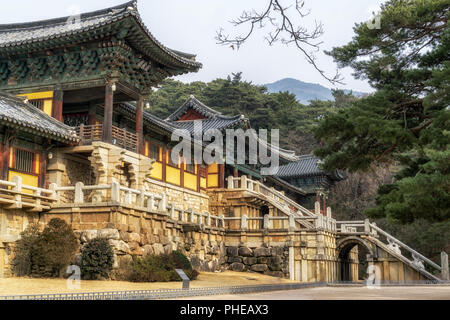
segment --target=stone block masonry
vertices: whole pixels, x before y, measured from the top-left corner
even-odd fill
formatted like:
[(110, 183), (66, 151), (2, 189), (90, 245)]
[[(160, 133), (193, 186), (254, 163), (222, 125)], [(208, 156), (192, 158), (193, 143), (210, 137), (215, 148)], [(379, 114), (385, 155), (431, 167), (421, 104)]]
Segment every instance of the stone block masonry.
[(260, 247), (252, 248), (245, 246), (237, 247), (239, 246), (228, 246), (226, 249), (226, 260), (228, 264), (228, 269), (234, 271), (242, 272), (247, 271), (261, 273), (267, 275), (283, 278), (289, 278), (289, 246)]

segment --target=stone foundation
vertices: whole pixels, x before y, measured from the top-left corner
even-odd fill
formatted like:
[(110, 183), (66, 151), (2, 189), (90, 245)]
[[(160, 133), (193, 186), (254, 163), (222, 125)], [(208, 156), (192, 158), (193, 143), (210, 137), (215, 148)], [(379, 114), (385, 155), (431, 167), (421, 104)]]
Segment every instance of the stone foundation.
[(246, 247), (228, 246), (226, 251), (227, 253), (226, 259), (227, 261), (228, 269), (234, 271), (243, 272), (247, 271), (260, 273), (281, 278), (289, 278), (289, 247), (282, 246), (250, 248)]

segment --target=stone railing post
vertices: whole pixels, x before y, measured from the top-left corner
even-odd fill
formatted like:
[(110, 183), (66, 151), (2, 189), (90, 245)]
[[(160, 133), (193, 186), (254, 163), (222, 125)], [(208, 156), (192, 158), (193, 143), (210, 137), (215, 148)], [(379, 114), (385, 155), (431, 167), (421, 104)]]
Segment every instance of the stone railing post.
[(77, 204), (83, 204), (84, 202), (84, 195), (83, 191), (84, 185), (82, 182), (77, 182), (75, 185), (75, 192), (74, 203)]
[(320, 215), (321, 214), (320, 211), (320, 203), (321, 202), (317, 201), (315, 203), (315, 213), (316, 215)]
[(59, 199), (60, 201), (58, 193), (57, 188), (58, 187), (56, 183), (51, 183), (53, 184), (50, 184), (49, 188), (52, 192), (50, 196), (50, 198), (51, 198), (58, 203), (60, 202)]
[(176, 220), (175, 213), (175, 206), (176, 205), (172, 204), (170, 206), (170, 217), (172, 220)]
[(38, 211), (42, 211), (41, 200), (40, 195), (41, 197), (41, 190), (39, 189), (34, 192), (34, 196), (36, 197), (35, 200), (35, 206), (34, 210)]
[(166, 203), (166, 195), (164, 192), (162, 195), (162, 199), (160, 200), (158, 210), (164, 212), (167, 210)]
[[(22, 192), (22, 178), (19, 176), (14, 176), (12, 179), (12, 181), (15, 185), (12, 190), (20, 193)], [(19, 209), (22, 208), (22, 196), (21, 194), (17, 194), (15, 195), (14, 196), (15, 204), (11, 207)]]
[(448, 255), (446, 252), (441, 252), (441, 269), (442, 267), (441, 276), (442, 280), (450, 280), (449, 270), (449, 266)]
[(186, 211), (188, 211), (189, 222), (192, 223), (196, 222), (195, 221), (195, 215), (193, 211), (194, 210), (190, 208)]
[(225, 216), (224, 215), (220, 215), (219, 218), (222, 223), (222, 227), (225, 228)]
[(289, 214), (289, 230), (294, 230), (295, 228), (295, 217), (292, 213), (290, 216)]
[(155, 202), (154, 195), (151, 195), (147, 201), (147, 210), (149, 211), (153, 211), (155, 207)]
[(265, 216), (264, 214), (264, 229), (270, 229), (270, 217), (267, 213)]
[(145, 191), (143, 190), (139, 190), (139, 194), (137, 196), (136, 202), (136, 206), (140, 207), (144, 207), (145, 199)]
[(124, 200), (125, 204), (130, 205), (132, 204), (132, 194), (131, 190), (128, 190), (125, 195), (125, 199)]
[(242, 177), (241, 175), (241, 189), (247, 190), (248, 186), (247, 181), (247, 176), (243, 175)]
[(232, 176), (230, 176), (226, 179), (228, 179), (228, 189), (234, 189), (234, 177)]
[(120, 185), (119, 183), (114, 181), (111, 186), (111, 202), (118, 203), (122, 202), (121, 201), (120, 192)]
[(258, 193), (261, 193), (260, 188), (260, 183), (258, 182), (257, 181), (254, 185), (254, 191)]
[(207, 214), (206, 223), (206, 225), (211, 226), (211, 215), (208, 211), (206, 214)]
[(332, 218), (332, 212), (331, 207), (327, 207), (327, 216), (328, 218)]
[(243, 230), (247, 230), (248, 226), (248, 220), (247, 222), (248, 216), (246, 215), (242, 215), (241, 218), (241, 229)]
[(369, 219), (365, 219), (364, 224), (364, 232), (369, 234), (370, 232), (370, 223)]

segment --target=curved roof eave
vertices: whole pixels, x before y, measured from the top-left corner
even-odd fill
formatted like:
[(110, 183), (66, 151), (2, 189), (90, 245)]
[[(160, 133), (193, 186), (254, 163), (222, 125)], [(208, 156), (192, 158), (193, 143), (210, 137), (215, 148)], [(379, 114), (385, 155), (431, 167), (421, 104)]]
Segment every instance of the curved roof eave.
[(67, 28), (67, 23), (71, 16), (25, 23), (21, 23), (0, 25), (0, 49), (24, 46), (44, 42), (58, 38), (68, 38), (72, 36), (79, 35), (130, 17), (134, 19), (148, 39), (151, 44), (159, 51), (159, 55), (166, 56), (167, 61), (158, 61), (165, 65), (169, 65), (168, 60), (172, 60), (178, 67), (186, 68), (192, 71), (200, 69), (202, 64), (193, 60), (194, 55), (170, 49), (166, 47), (154, 37), (142, 21), (137, 8), (137, 0), (130, 1), (118, 6), (86, 13), (80, 15), (80, 28)]

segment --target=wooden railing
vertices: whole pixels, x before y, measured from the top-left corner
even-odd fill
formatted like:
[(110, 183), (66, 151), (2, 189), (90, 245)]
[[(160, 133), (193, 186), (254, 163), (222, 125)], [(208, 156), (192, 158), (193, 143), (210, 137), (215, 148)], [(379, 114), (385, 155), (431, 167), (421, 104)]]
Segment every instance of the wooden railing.
[[(125, 149), (135, 152), (137, 152), (137, 146), (138, 140), (137, 135), (130, 132), (125, 129), (117, 128), (119, 127), (112, 126), (112, 134), (113, 144)], [(81, 143), (85, 145), (90, 144), (96, 141), (103, 141), (103, 124), (91, 125), (82, 125), (76, 129), (76, 133), (81, 139)]]

